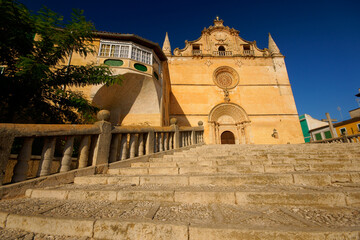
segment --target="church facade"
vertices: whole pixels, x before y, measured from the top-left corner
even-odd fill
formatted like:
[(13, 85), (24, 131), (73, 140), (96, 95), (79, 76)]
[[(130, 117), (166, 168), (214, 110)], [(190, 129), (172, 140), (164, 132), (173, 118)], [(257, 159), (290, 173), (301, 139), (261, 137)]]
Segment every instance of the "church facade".
[(239, 31), (224, 25), (222, 20), (216, 18), (213, 25), (203, 30), (200, 37), (193, 41), (187, 41), (184, 49), (175, 48), (172, 53), (169, 37), (167, 33), (162, 49), (156, 44), (135, 35), (97, 32), (95, 45), (98, 54), (83, 60), (80, 56), (72, 56), (72, 64), (82, 64), (90, 62), (109, 65), (115, 74), (123, 75), (123, 84), (114, 86), (90, 86), (79, 90), (83, 91), (96, 106), (111, 111), (111, 120), (113, 124), (122, 125), (142, 125), (163, 126), (170, 125), (170, 118), (177, 118), (179, 126), (197, 126), (201, 120), (205, 128), (204, 137), (207, 144), (233, 143), (238, 144), (271, 144), (304, 143), (297, 111), (283, 56), (269, 33), (269, 45), (267, 49), (259, 49), (254, 42), (246, 41), (239, 36)]

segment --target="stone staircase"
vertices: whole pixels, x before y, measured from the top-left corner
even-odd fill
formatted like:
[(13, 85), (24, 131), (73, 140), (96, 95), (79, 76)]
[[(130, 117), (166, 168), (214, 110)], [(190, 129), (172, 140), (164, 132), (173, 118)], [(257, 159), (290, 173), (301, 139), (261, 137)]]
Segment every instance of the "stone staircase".
[(147, 162), (132, 163), (130, 168), (110, 168), (107, 174), (75, 178), (74, 184), (38, 189), (27, 189), (26, 197), (0, 201), (0, 239), (70, 239), (184, 239), (188, 240), (247, 239), (360, 239), (360, 143), (346, 144), (258, 145), (206, 145), (159, 158), (152, 158)]

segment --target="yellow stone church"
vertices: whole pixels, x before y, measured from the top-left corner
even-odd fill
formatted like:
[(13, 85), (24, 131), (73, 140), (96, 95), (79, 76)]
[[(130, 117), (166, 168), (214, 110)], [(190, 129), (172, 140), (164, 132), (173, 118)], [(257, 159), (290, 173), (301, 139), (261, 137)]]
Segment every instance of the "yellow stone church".
[(89, 63), (104, 64), (110, 66), (114, 74), (123, 75), (123, 83), (119, 85), (106, 86), (98, 85), (77, 89), (84, 93), (94, 105), (111, 112), (111, 122), (115, 125), (170, 126), (170, 118), (176, 118), (179, 126), (198, 126), (199, 122), (203, 123), (205, 131), (204, 138), (206, 143), (211, 144), (231, 143), (240, 144), (271, 144), (304, 143), (296, 107), (283, 56), (269, 33), (269, 49), (259, 49), (254, 42), (246, 41), (239, 36), (239, 31), (223, 25), (223, 20), (216, 18), (212, 26), (203, 29), (199, 38), (193, 41), (187, 41), (184, 49), (175, 48), (172, 53), (169, 38), (167, 33), (162, 48), (157, 44), (132, 34), (126, 34), (103, 32), (95, 32), (96, 39), (94, 43), (96, 54), (86, 58), (74, 54), (69, 61), (73, 64), (85, 64)]

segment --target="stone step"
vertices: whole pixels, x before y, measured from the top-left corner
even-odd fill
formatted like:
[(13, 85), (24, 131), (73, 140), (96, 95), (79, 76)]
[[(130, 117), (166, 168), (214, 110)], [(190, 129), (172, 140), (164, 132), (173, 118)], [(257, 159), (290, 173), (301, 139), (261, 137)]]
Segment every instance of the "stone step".
[(148, 161), (153, 162), (175, 162), (180, 161), (184, 162), (203, 161), (211, 161), (224, 159), (228, 160), (237, 161), (254, 161), (267, 163), (280, 162), (285, 162), (289, 163), (298, 162), (340, 162), (338, 163), (345, 162), (360, 162), (360, 157), (355, 158), (353, 157), (346, 158), (334, 157), (296, 157), (298, 158), (290, 157), (278, 157), (252, 156), (213, 156), (215, 155), (207, 156), (191, 156), (193, 157), (185, 156), (181, 156), (167, 155), (162, 158), (152, 158)]
[(219, 151), (213, 152), (205, 151), (207, 152), (175, 152), (174, 155), (167, 155), (163, 157), (165, 158), (178, 157), (196, 157), (200, 156), (209, 157), (222, 157), (226, 156), (227, 157), (232, 156), (237, 157), (235, 156), (242, 157), (254, 157), (277, 158), (284, 158), (288, 157), (293, 158), (341, 158), (347, 159), (357, 157), (359, 157), (359, 153), (353, 154), (348, 154), (350, 153), (345, 154), (323, 153), (289, 153), (287, 154), (282, 152), (276, 153), (262, 153), (264, 154), (255, 153), (249, 152), (251, 153), (237, 152), (223, 152)]
[[(213, 240), (224, 239), (228, 240), (249, 239), (313, 239), (317, 240), (332, 239), (357, 239), (360, 233), (359, 229), (360, 223), (356, 210), (346, 207), (323, 208), (318, 206), (284, 206), (280, 207), (272, 206), (260, 206), (254, 205), (249, 207), (221, 204), (181, 204), (165, 202), (156, 203), (143, 201), (131, 202), (85, 201), (63, 200), (18, 199), (0, 202), (0, 233), (1, 239), (26, 239), (22, 236), (29, 236), (29, 240), (35, 235), (36, 239), (116, 239), (141, 240), (160, 239), (193, 240), (206, 239)], [(12, 238), (16, 233), (19, 238)]]
[(321, 188), (293, 186), (272, 186), (246, 185), (239, 187), (216, 187), (206, 186), (175, 187), (164, 185), (123, 186), (117, 186), (97, 185), (90, 188), (70, 188), (28, 189), (25, 195), (30, 198), (70, 200), (82, 201), (91, 200), (116, 201), (143, 201), (184, 203), (189, 204), (193, 203), (208, 204), (228, 204), (241, 206), (258, 205), (274, 205), (278, 206), (291, 205), (309, 206), (313, 205), (325, 207), (353, 207), (360, 206), (360, 190), (357, 188), (351, 188), (346, 191), (342, 190), (338, 187), (326, 187)]
[(132, 167), (124, 168), (108, 169), (108, 174), (125, 175), (166, 175), (189, 174), (205, 174), (228, 173), (288, 173), (298, 171), (322, 172), (353, 171), (360, 171), (360, 164), (290, 164), (268, 165), (243, 165), (239, 164), (233, 165), (219, 165), (215, 166), (197, 165), (184, 165), (180, 164), (180, 167)]
[(315, 173), (308, 173), (298, 172), (296, 173), (263, 173), (259, 174), (255, 173), (249, 174), (236, 174), (198, 175), (159, 175), (137, 176), (125, 176), (103, 175), (76, 177), (74, 181), (75, 184), (83, 185), (106, 184), (117, 184), (122, 185), (126, 184), (135, 185), (158, 184), (177, 186), (195, 186), (199, 185), (224, 186), (239, 186), (249, 184), (260, 184), (265, 185), (269, 184), (274, 185), (292, 185), (315, 186), (325, 186), (335, 184), (340, 184), (345, 183), (356, 184), (360, 184), (360, 173), (356, 172)]
[(184, 161), (178, 160), (174, 161), (170, 161), (159, 158), (153, 158), (148, 162), (132, 163), (130, 167), (175, 167), (198, 166), (210, 166), (243, 165), (276, 165), (305, 165), (310, 166), (310, 164), (324, 164), (329, 165), (333, 164), (338, 165), (360, 165), (360, 162), (348, 160), (307, 160), (299, 160), (295, 161), (291, 159), (273, 160), (261, 160), (257, 159), (247, 160), (242, 160), (230, 158), (217, 158), (219, 159), (208, 158), (206, 161), (201, 158), (193, 159), (185, 159)]

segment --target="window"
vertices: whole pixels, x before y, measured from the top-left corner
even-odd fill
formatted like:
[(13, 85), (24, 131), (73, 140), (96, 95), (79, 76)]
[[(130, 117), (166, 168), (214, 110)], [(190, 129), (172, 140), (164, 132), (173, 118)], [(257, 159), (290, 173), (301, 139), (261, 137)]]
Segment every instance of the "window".
[(245, 51), (249, 51), (250, 49), (250, 45), (243, 45), (244, 52)]
[(195, 50), (200, 50), (200, 45), (192, 45), (194, 51)]
[(219, 46), (218, 51), (225, 51), (225, 47), (223, 46)]
[(5, 67), (4, 66), (0, 66), (0, 74), (3, 74)]
[(127, 58), (129, 54), (129, 46), (121, 46), (120, 51), (120, 57), (123, 58)]
[(102, 44), (101, 47), (100, 52), (100, 56), (109, 56), (110, 48), (111, 45), (109, 44)]
[(359, 133), (360, 131), (360, 123), (358, 123), (357, 126)]
[(332, 138), (331, 133), (330, 131), (326, 131), (325, 133), (324, 131), (325, 139), (329, 139)]
[(341, 128), (340, 130), (340, 134), (343, 135), (347, 134), (347, 132), (346, 128)]
[(322, 138), (321, 133), (317, 133), (316, 135), (315, 133), (315, 139), (318, 140), (322, 140)]
[(99, 56), (104, 57), (129, 58), (148, 64), (152, 64), (152, 53), (139, 47), (135, 46), (131, 44), (111, 43), (106, 43), (102, 42), (100, 46)]

